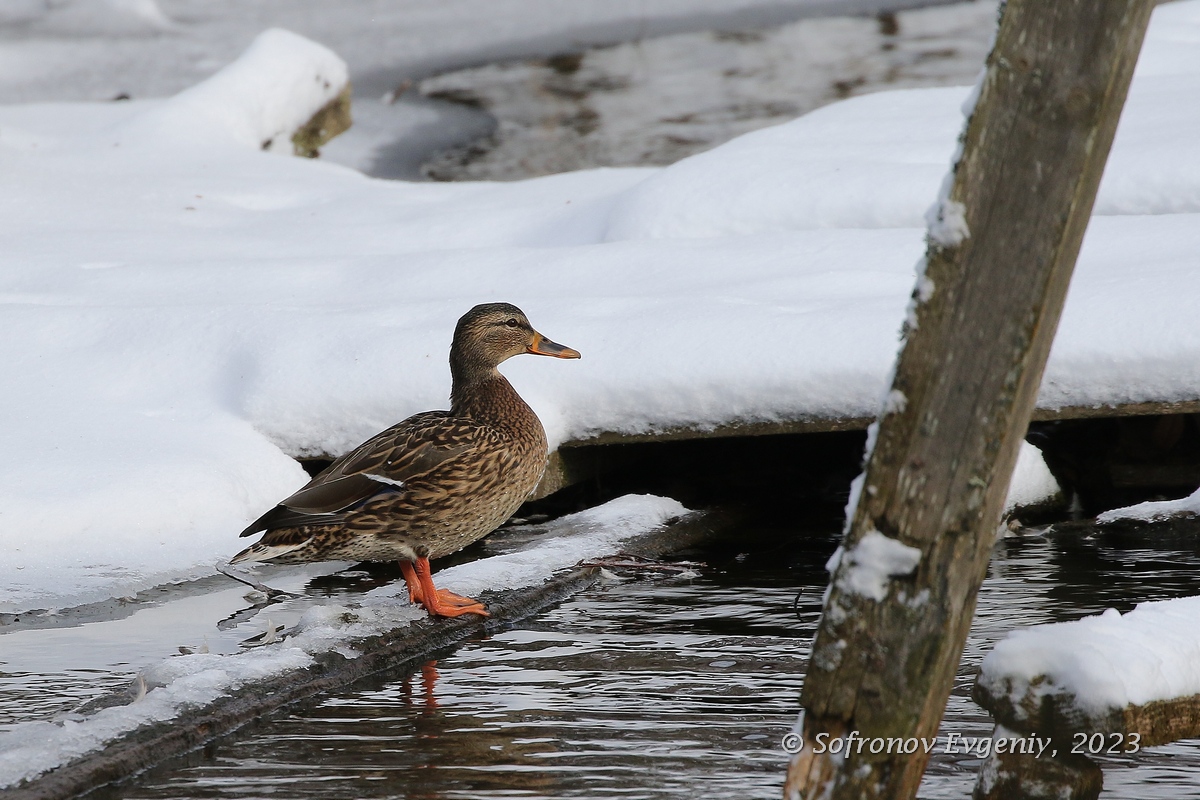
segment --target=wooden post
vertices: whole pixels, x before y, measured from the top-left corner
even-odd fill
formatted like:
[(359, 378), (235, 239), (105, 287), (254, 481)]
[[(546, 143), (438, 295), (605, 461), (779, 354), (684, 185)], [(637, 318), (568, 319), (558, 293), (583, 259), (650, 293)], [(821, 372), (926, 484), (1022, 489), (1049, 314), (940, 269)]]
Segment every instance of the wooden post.
[(823, 613), (801, 699), (805, 714), (803, 748), (788, 765), (786, 798), (912, 798), (929, 756), (924, 746), (900, 754), (896, 741), (935, 738), (971, 622), (1021, 438), (1026, 430), (1069, 282), (1153, 5), (1152, 0), (1008, 0), (975, 107), (966, 127), (952, 186), (932, 212), (924, 274), (919, 278), (893, 383)]

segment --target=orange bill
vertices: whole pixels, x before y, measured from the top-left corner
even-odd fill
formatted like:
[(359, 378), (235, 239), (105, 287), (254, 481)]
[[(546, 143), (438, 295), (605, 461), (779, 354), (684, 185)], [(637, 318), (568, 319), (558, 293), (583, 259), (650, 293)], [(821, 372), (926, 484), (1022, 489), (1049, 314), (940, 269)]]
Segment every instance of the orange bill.
[(527, 349), (528, 353), (567, 359), (577, 359), (582, 356), (578, 351), (560, 344), (551, 341), (535, 331), (533, 343)]

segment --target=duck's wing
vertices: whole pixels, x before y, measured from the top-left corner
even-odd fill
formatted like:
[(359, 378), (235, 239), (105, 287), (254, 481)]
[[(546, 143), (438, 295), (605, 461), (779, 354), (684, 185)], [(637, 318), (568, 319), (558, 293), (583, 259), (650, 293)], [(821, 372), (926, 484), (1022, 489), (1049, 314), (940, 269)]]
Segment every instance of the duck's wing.
[(343, 520), (345, 512), (382, 493), (402, 491), (406, 482), (480, 446), (489, 431), (466, 420), (451, 417), (447, 412), (427, 412), (412, 417), (378, 434), (336, 460), (307, 484), (255, 521), (240, 534), (244, 537), (265, 531), (302, 525), (335, 523)]

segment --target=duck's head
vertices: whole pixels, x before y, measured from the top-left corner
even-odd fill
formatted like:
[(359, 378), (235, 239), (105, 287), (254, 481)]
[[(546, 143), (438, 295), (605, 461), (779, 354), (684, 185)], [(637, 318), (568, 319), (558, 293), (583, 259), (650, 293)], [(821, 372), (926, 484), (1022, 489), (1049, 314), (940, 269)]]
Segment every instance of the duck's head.
[(489, 371), (512, 356), (527, 353), (570, 359), (581, 358), (578, 351), (553, 342), (534, 330), (524, 313), (516, 306), (506, 303), (489, 303), (475, 306), (459, 320), (455, 330), (451, 351), (451, 367), (471, 369), (485, 368)]

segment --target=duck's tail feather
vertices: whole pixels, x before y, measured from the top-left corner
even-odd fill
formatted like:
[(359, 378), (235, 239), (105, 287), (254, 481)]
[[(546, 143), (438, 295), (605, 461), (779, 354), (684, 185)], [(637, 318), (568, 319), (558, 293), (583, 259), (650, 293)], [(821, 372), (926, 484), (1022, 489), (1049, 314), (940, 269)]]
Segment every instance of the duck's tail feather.
[[(309, 538), (297, 543), (277, 544), (265, 544), (261, 541), (250, 546), (231, 558), (229, 563), (234, 564), (246, 562), (268, 562), (287, 563), (294, 560), (287, 557), (303, 549), (313, 540), (310, 536)], [(294, 559), (298, 562), (303, 559)]]

